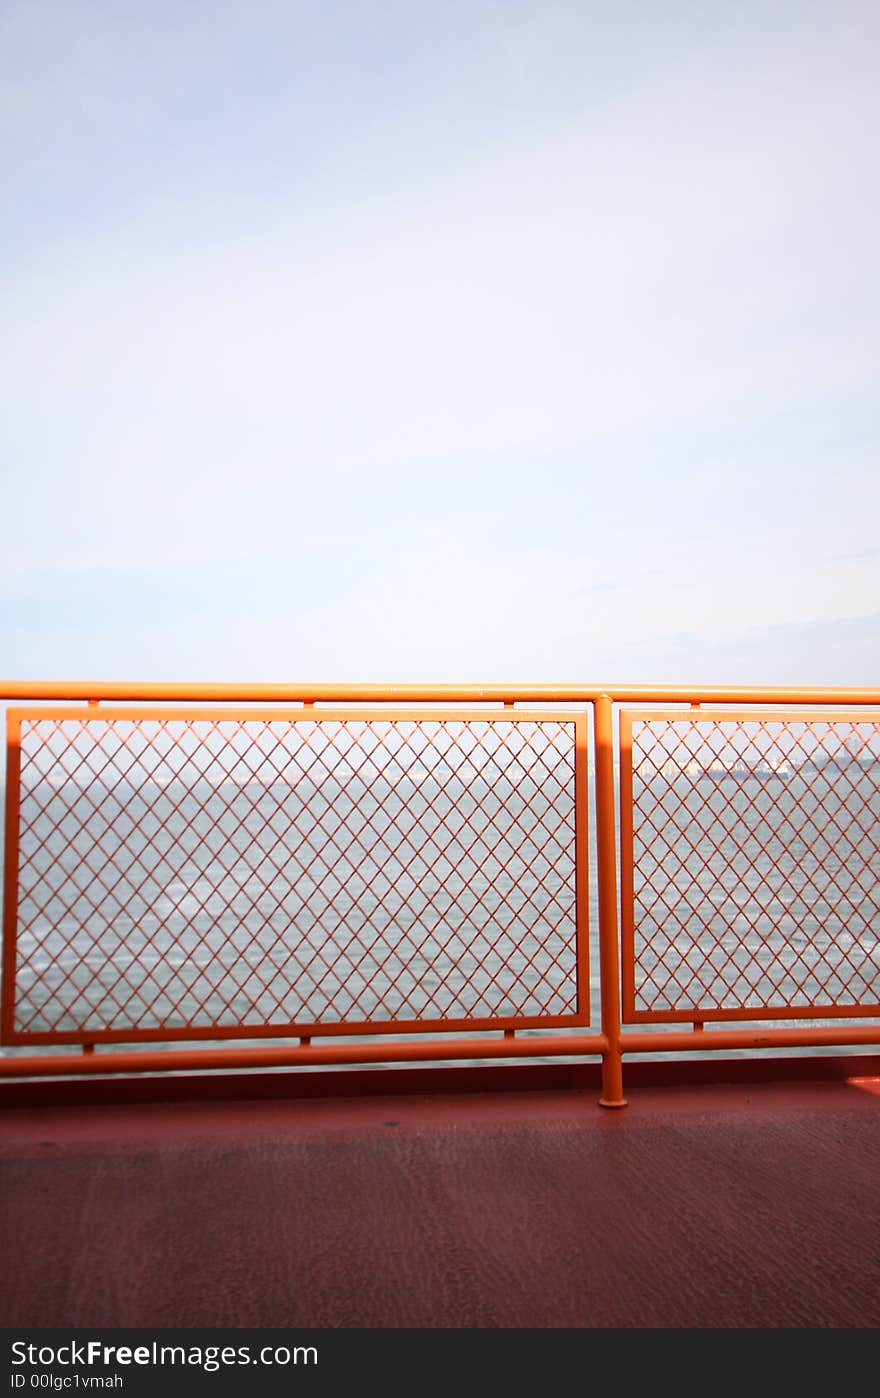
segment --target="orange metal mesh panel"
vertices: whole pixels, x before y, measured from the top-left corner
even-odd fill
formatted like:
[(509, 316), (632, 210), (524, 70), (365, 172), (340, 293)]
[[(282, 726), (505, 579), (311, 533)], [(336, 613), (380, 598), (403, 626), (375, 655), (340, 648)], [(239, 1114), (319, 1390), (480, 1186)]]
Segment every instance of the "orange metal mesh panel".
[(728, 714), (621, 713), (621, 805), (624, 1016), (631, 1021), (858, 1015), (880, 1012), (880, 721), (861, 714), (809, 717), (776, 712)]
[(587, 1023), (585, 830), (585, 715), (407, 714), (254, 711), (59, 709), (10, 713), (10, 775), (20, 761), (7, 874), (7, 921), (15, 906), (13, 987), (3, 984), (7, 1042), (250, 1036), (279, 1031), (302, 1033)]

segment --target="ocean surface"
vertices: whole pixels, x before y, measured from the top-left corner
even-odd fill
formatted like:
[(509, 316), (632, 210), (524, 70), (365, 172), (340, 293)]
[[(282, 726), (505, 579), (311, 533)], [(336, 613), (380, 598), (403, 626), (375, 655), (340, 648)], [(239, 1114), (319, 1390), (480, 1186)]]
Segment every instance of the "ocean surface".
[[(578, 1002), (573, 773), (560, 745), (536, 772), (504, 766), (436, 777), (415, 765), (386, 779), (375, 772), (280, 781), (208, 781), (203, 768), (184, 781), (126, 778), (50, 781), (38, 764), (22, 784), (16, 1025), (23, 1032), (122, 1030), (138, 1043), (138, 1029), (184, 1034), (188, 1029), (277, 1027), (349, 1024), (361, 1039), (377, 1020), (402, 1033), (414, 1022), (575, 1014)], [(636, 775), (634, 929), (637, 1011), (692, 1007), (711, 1024), (713, 1007), (812, 1009), (812, 1022), (827, 1022), (828, 1006), (876, 1005), (880, 988), (880, 798), (874, 768), (847, 774), (681, 778)], [(581, 987), (599, 1027), (598, 918), (592, 786), (589, 782), (587, 889), (589, 985)]]

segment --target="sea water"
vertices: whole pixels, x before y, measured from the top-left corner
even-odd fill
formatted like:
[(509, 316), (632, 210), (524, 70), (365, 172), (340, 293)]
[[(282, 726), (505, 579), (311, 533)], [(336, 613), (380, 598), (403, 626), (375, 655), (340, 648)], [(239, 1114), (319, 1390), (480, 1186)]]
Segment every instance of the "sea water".
[[(354, 1024), (356, 1038), (368, 1037), (371, 1020), (391, 1023), (401, 1034), (415, 1021), (574, 1014), (576, 1002), (574, 790), (500, 790), (482, 781), (436, 783), (424, 775), (413, 781), (177, 785), (77, 789), (38, 782), (22, 793), (20, 847), (18, 1025), (33, 1030), (138, 1026), (151, 1029), (220, 1026)], [(861, 788), (814, 776), (673, 783), (636, 783), (637, 814), (635, 904), (636, 1008), (661, 1010), (689, 1003), (816, 1007), (812, 1022), (823, 1022), (822, 1007), (877, 1004), (879, 979), (880, 797), (869, 774)], [(590, 1019), (599, 1027), (597, 873), (590, 783), (587, 885)]]

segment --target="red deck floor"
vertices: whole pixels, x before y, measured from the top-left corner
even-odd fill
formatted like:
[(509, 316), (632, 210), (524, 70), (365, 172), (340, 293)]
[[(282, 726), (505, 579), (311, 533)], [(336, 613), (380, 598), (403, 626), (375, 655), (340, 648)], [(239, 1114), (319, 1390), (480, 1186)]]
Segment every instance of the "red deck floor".
[(349, 1073), (347, 1090), (369, 1089), (366, 1095), (247, 1100), (241, 1080), (214, 1079), (209, 1090), (232, 1100), (97, 1102), (83, 1099), (53, 1106), (50, 1088), (3, 1088), (0, 1133), (1, 1227), (6, 1260), (0, 1283), (0, 1324), (5, 1326), (222, 1327), (860, 1327), (880, 1325), (880, 1080), (865, 1059), (854, 1080), (647, 1085), (651, 1071), (628, 1068), (630, 1107), (613, 1113), (596, 1107), (596, 1091), (562, 1086), (564, 1074), (503, 1068), (433, 1079), (481, 1089), (427, 1094), (425, 1077)]

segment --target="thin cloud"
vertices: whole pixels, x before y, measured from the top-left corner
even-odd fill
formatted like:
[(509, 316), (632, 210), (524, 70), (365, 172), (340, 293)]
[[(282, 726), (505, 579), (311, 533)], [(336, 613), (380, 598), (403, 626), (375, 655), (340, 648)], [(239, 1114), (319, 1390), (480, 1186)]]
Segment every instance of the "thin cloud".
[[(20, 671), (183, 669), (187, 672), (459, 677), (606, 672), (752, 663), (736, 637), (763, 626), (827, 625), (874, 603), (873, 550), (851, 555), (856, 526), (880, 512), (876, 414), (880, 301), (875, 250), (880, 240), (880, 99), (870, 58), (877, 17), (857, 6), (809, 15), (781, 12), (771, 33), (757, 11), (664, 17), (645, 32), (609, 20), (585, 26), (582, 6), (521, 6), (506, 29), (495, 5), (442, 22), (403, 16), (389, 41), (412, 61), (382, 66), (373, 24), (352, 15), (337, 46), (328, 39), (334, 8), (310, 21), (299, 48), (276, 44), (267, 72), (239, 60), (263, 52), (233, 7), (221, 5), (206, 52), (186, 24), (165, 64), (143, 63), (144, 19), (97, 21), (83, 5), (40, 45), (22, 7), (22, 54), (6, 97), (18, 132), (7, 197), (26, 220), (6, 262), (3, 432), (10, 531), (1, 572), (21, 600), (5, 663)], [(84, 566), (106, 569), (112, 604), (77, 578)], [(287, 6), (265, 11), (266, 32), (290, 39)], [(45, 204), (26, 198), (37, 156), (45, 162)], [(448, 22), (473, 32), (472, 58), (460, 59)], [(845, 682), (857, 653), (832, 646)], [(59, 619), (76, 615), (76, 645)], [(800, 657), (795, 630), (778, 637)], [(857, 565), (820, 571), (816, 559)]]

